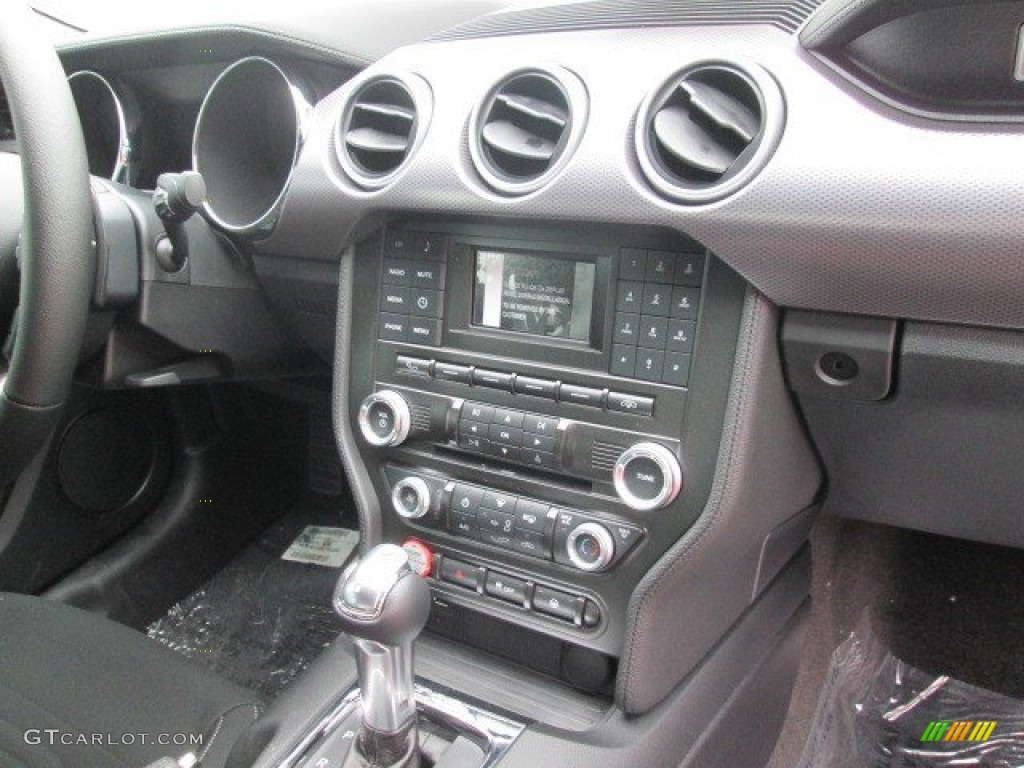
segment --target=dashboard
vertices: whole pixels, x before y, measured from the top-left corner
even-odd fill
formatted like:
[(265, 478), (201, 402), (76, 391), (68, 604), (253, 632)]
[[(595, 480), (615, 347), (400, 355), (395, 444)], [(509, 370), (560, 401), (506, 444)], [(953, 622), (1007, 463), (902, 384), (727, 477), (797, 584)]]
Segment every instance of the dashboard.
[[(598, 1), (499, 10), (471, 3), (449, 4), (442, 24), (375, 45), (341, 24), (211, 26), (74, 42), (60, 49), (79, 106), (94, 174), (140, 207), (161, 174), (194, 168), (206, 179), (203, 213), (223, 264), (161, 262), (155, 238), (143, 238), (140, 295), (130, 320), (192, 354), (214, 349), (239, 378), (332, 372), (335, 429), (366, 537), (406, 543), (433, 577), (435, 632), (492, 643), (503, 633), (556, 643), (552, 662), (539, 644), (534, 663), (593, 693), (618, 696), (631, 714), (649, 711), (798, 555), (827, 474), (830, 506), (852, 516), (1006, 543), (1024, 543), (1010, 514), (1019, 480), (982, 502), (984, 480), (1010, 470), (996, 447), (978, 458), (965, 445), (992, 435), (957, 407), (965, 385), (989, 403), (1013, 403), (1014, 380), (1001, 364), (1024, 325), (1021, 207), (1024, 203), (1022, 3), (895, 4), (799, 1), (714, 3)], [(908, 458), (917, 439), (957, 469), (936, 480), (917, 463), (896, 478), (890, 468)], [(113, 354), (100, 380), (119, 387), (145, 366)], [(935, 413), (950, 413), (964, 444), (946, 440), (928, 426)], [(1016, 415), (1005, 422), (996, 445), (1016, 445)], [(984, 503), (984, 522), (965, 523), (964, 507)], [(871, 436), (885, 427), (901, 433), (883, 448)], [(395, 9), (379, 9), (374, 23), (385, 29)], [(980, 384), (967, 372), (973, 363), (987, 368)], [(558, 668), (567, 647), (578, 664)]]

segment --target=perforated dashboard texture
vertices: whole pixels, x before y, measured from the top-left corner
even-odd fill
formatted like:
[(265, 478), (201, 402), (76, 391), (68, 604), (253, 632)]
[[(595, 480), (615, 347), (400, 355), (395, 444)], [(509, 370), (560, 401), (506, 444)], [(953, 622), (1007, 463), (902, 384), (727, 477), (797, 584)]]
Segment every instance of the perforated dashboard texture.
[[(1009, 126), (954, 126), (912, 117), (881, 104), (844, 81), (799, 46), (796, 37), (763, 25), (599, 30), (421, 44), (396, 51), (363, 73), (414, 71), (429, 82), (434, 96), (433, 121), (417, 154), (389, 188), (368, 194), (344, 178), (333, 155), (332, 132), (341, 106), (362, 75), (321, 102), (276, 233), (260, 247), (269, 253), (335, 261), (344, 245), (384, 214), (418, 213), (447, 217), (477, 215), (509, 220), (586, 221), (668, 226), (698, 239), (780, 306), (971, 324), (1024, 327), (1024, 260), (1019, 256), (1024, 230), (1018, 211), (1024, 210), (1024, 156), (1020, 129)], [(633, 123), (644, 96), (692, 61), (735, 58), (758, 62), (778, 80), (787, 106), (781, 142), (763, 171), (739, 193), (712, 205), (690, 206), (671, 203), (653, 194), (640, 173), (633, 148)], [(560, 175), (537, 193), (508, 199), (489, 191), (475, 172), (467, 150), (467, 122), (472, 109), (493, 84), (513, 68), (551, 61), (572, 69), (589, 88), (590, 114), (580, 145)]]
[(499, 13), (481, 17), (438, 34), (429, 39), (436, 41), (467, 39), (504, 35), (515, 35), (608, 28), (738, 24), (767, 24), (790, 33), (795, 32), (823, 0), (668, 0), (599, 0), (595, 2), (583, 2)]

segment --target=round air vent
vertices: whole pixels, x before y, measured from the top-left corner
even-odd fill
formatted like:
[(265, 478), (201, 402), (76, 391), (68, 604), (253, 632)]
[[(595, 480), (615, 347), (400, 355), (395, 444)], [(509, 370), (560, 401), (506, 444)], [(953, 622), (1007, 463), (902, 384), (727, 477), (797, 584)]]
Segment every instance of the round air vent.
[(648, 180), (659, 193), (675, 201), (687, 203), (705, 203), (720, 199), (736, 191), (751, 180), (767, 161), (778, 142), (784, 118), (784, 103), (776, 82), (760, 67), (750, 64), (709, 62), (692, 66), (677, 74), (644, 101), (637, 122), (636, 143), (639, 162)]
[(336, 136), (336, 148), (340, 162), (346, 173), (355, 182), (366, 189), (379, 189), (388, 184), (404, 166), (418, 144), (428, 120), (430, 104), (429, 89), (418, 77), (379, 76), (369, 80), (357, 89), (343, 111)]
[(581, 138), (587, 115), (586, 89), (576, 76), (561, 68), (551, 67), (524, 70), (513, 73), (496, 85), (472, 114), (469, 129), (469, 145), (472, 158), (481, 177), (495, 190), (510, 195), (526, 194), (540, 188), (558, 173), (567, 161)]

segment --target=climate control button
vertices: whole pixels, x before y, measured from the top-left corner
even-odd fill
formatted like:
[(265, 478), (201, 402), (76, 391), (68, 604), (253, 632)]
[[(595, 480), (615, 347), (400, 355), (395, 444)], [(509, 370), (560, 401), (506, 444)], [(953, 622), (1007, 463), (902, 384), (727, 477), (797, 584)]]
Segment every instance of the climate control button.
[(408, 519), (417, 519), (423, 517), (429, 511), (431, 498), (430, 488), (422, 478), (414, 476), (408, 476), (398, 481), (394, 486), (392, 492), (392, 503), (395, 510), (401, 517)]
[(626, 505), (638, 511), (648, 511), (661, 508), (672, 502), (678, 496), (683, 483), (681, 466), (674, 453), (664, 446), (656, 443), (639, 443), (626, 450), (617, 460), (613, 470), (614, 486), (619, 496)]
[(608, 530), (602, 525), (592, 522), (584, 522), (572, 529), (566, 540), (567, 555), (571, 563), (578, 569), (589, 572), (594, 572), (602, 570), (610, 564), (615, 555), (615, 542)]

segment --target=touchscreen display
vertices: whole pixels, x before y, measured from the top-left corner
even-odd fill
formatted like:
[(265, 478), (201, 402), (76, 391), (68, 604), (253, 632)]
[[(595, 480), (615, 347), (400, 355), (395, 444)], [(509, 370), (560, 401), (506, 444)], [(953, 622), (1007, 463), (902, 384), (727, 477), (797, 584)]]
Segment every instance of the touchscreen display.
[(473, 324), (480, 326), (535, 335), (589, 341), (594, 294), (596, 265), (592, 262), (555, 258), (529, 254), (480, 250), (476, 252)]

